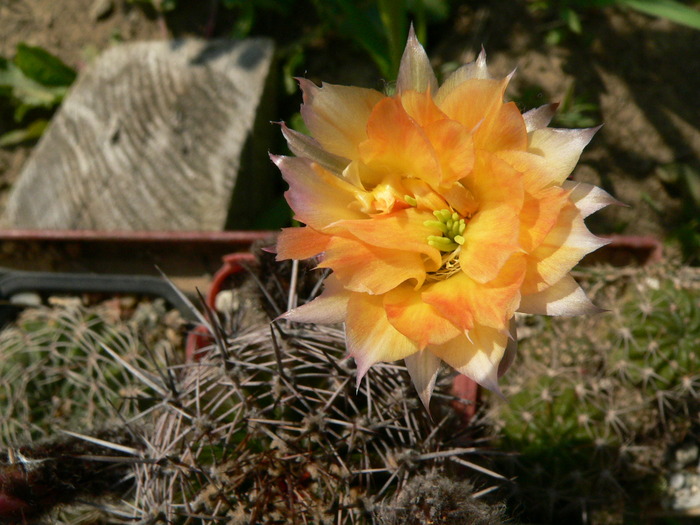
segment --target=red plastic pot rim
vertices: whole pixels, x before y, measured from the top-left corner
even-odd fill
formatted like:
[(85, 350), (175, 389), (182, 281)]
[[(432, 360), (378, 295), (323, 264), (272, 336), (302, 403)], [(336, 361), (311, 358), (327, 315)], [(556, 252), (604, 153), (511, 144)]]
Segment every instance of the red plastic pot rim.
[(233, 243), (248, 244), (258, 240), (268, 239), (275, 235), (275, 231), (197, 231), (193, 230), (179, 231), (143, 231), (115, 230), (82, 230), (50, 229), (0, 229), (0, 241), (16, 240), (21, 241), (79, 241), (102, 242), (140, 242), (155, 243), (159, 242), (168, 243), (216, 243), (229, 244)]

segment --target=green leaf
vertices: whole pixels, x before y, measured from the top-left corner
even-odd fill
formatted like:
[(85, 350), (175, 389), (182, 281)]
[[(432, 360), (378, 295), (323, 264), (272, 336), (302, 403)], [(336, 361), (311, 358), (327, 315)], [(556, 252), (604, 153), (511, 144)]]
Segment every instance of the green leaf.
[(569, 8), (566, 8), (561, 11), (561, 17), (571, 31), (576, 34), (582, 34), (582, 25), (580, 19), (578, 15), (574, 10)]
[(58, 104), (63, 98), (68, 88), (64, 86), (58, 86), (52, 87), (43, 85), (28, 77), (13, 62), (5, 62), (5, 68), (0, 67), (0, 90), (10, 90), (11, 96), (19, 102), (18, 106), (15, 113), (15, 120), (20, 122), (27, 110), (37, 107), (51, 108)]
[(16, 145), (26, 141), (38, 139), (43, 133), (48, 123), (48, 121), (44, 119), (38, 119), (25, 128), (11, 131), (0, 136), (0, 147), (7, 147)]
[(676, 23), (696, 29), (700, 29), (700, 12), (673, 0), (617, 0), (618, 5), (627, 7), (649, 15), (670, 20)]
[(395, 71), (393, 71), (388, 39), (377, 11), (366, 11), (359, 9), (355, 2), (348, 0), (336, 0), (335, 5), (342, 12), (340, 28), (346, 36), (351, 38), (368, 52), (374, 61), (381, 73), (386, 79), (395, 78)]
[(13, 61), (16, 66), (29, 78), (43, 85), (53, 87), (63, 87), (70, 86), (74, 81), (76, 77), (76, 72), (56, 57), (40, 47), (34, 47), (21, 43), (17, 47), (17, 51)]

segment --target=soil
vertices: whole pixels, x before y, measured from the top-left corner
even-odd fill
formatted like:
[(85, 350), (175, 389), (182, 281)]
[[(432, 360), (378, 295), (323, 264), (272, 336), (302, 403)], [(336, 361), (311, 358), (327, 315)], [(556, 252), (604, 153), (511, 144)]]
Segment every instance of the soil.
[[(490, 2), (472, 2), (457, 9), (456, 15), (441, 24), (430, 26), (426, 48), (436, 67), (473, 60), (483, 45), (493, 74), (502, 76), (517, 67), (510, 94), (524, 109), (549, 102), (562, 101), (572, 89), (575, 99), (593, 104), (592, 119), (605, 124), (584, 154), (573, 178), (602, 186), (630, 207), (614, 207), (593, 216), (589, 223), (594, 231), (654, 236), (666, 240), (687, 218), (687, 196), (680, 185), (661, 181), (660, 171), (681, 163), (697, 170), (700, 156), (700, 61), (700, 40), (696, 31), (627, 10), (610, 8), (580, 12), (584, 28), (581, 34), (564, 31), (565, 39), (557, 45), (547, 44), (547, 33), (561, 23), (554, 15), (532, 13), (531, 3), (502, 0)], [(119, 0), (0, 0), (0, 56), (12, 56), (19, 41), (45, 48), (79, 70), (102, 50), (119, 42), (186, 36), (227, 36), (232, 16), (215, 1), (180, 5), (175, 17), (162, 18), (147, 3)], [(382, 83), (364, 54), (331, 32), (313, 43), (297, 73), (319, 80), (381, 87)], [(31, 145), (0, 150), (0, 213), (7, 193), (31, 151)], [(308, 30), (313, 22), (300, 16), (285, 27), (287, 39), (291, 30)], [(296, 93), (280, 111), (280, 118), (288, 119), (297, 108), (301, 97)]]

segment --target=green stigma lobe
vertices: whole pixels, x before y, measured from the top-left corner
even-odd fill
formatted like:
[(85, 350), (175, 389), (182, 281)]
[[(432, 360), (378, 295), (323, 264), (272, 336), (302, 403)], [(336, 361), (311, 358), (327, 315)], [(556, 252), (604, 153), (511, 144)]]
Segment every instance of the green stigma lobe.
[(448, 252), (456, 250), (459, 246), (463, 245), (465, 241), (463, 234), (466, 228), (465, 220), (456, 213), (448, 209), (434, 211), (433, 214), (437, 220), (424, 221), (424, 225), (428, 227), (437, 229), (442, 232), (442, 236), (434, 235), (428, 236), (427, 241), (429, 245), (434, 247), (438, 250)]

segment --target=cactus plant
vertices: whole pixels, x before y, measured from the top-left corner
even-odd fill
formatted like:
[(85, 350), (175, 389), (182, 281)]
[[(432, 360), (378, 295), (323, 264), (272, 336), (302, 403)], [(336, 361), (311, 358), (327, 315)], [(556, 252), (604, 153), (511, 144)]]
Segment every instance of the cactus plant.
[[(451, 431), (458, 420), (446, 403), (429, 417), (410, 388), (411, 382), (404, 367), (391, 364), (378, 367), (356, 392), (349, 360), (345, 359), (344, 336), (340, 328), (280, 323), (256, 322), (233, 333), (225, 333), (218, 321), (211, 327), (216, 339), (196, 363), (170, 369), (175, 382), (169, 389), (165, 381), (157, 387), (164, 402), (147, 414), (155, 431), (149, 436), (145, 463), (137, 467), (136, 517), (148, 523), (160, 516), (175, 523), (195, 516), (205, 521), (285, 523), (372, 523), (377, 510), (417, 473), (448, 470), (452, 459), (479, 451)], [(283, 284), (298, 280), (277, 270), (277, 284), (267, 283), (267, 297), (284, 297), (284, 305), (270, 305), (277, 315), (288, 301)], [(293, 293), (304, 293), (304, 282)], [(317, 288), (312, 277), (307, 287)]]
[(664, 449), (683, 438), (697, 418), (700, 401), (700, 356), (696, 355), (700, 344), (700, 275), (694, 270), (668, 264), (660, 267), (635, 270), (598, 267), (580, 272), (578, 276), (589, 283), (605, 283), (597, 292), (598, 301), (612, 309), (598, 317), (551, 322), (522, 318), (520, 334), (531, 334), (521, 346), (520, 363), (515, 363), (519, 373), (504, 378), (503, 390), (509, 402), (492, 399), (488, 418), (501, 437), (501, 448), (515, 453), (509, 465), (500, 465), (508, 474), (518, 478), (513, 487), (513, 497), (525, 511), (524, 518), (541, 523), (603, 522), (603, 514), (618, 521), (625, 512), (634, 513), (659, 500), (658, 490), (665, 465)]
[[(85, 308), (78, 299), (57, 300), (53, 308), (41, 307), (27, 309), (14, 324), (0, 332), (0, 485), (0, 521), (11, 523), (15, 518), (19, 523), (50, 511), (57, 505), (102, 495), (121, 495), (133, 479), (130, 466), (123, 458), (123, 447), (134, 445), (134, 435), (119, 429), (124, 421), (146, 409), (153, 402), (143, 397), (141, 385), (123, 364), (132, 366), (157, 354), (164, 360), (179, 343), (176, 334), (179, 319), (167, 313), (164, 303), (140, 301), (126, 319), (121, 319), (121, 312), (132, 307), (128, 298)], [(95, 505), (76, 510), (66, 509), (53, 514), (58, 523), (78, 523), (95, 518)], [(67, 436), (61, 431), (77, 429), (114, 445), (113, 449), (75, 436)], [(148, 345), (154, 350), (150, 354), (144, 350)], [(120, 363), (115, 362), (113, 355), (120, 355)]]
[[(119, 456), (128, 469), (134, 490), (120, 494), (125, 503), (103, 504), (101, 520), (110, 523), (126, 519), (147, 523), (211, 523), (374, 523), (383, 509), (406, 505), (401, 489), (415, 476), (449, 474), (456, 489), (437, 491), (433, 497), (470, 493), (466, 478), (471, 467), (490, 473), (462, 457), (480, 453), (468, 434), (458, 430), (459, 416), (449, 407), (448, 376), (442, 379), (442, 401), (429, 416), (415, 395), (405, 368), (392, 364), (377, 367), (356, 392), (351, 362), (345, 357), (344, 336), (340, 327), (321, 327), (280, 322), (271, 325), (264, 309), (274, 318), (298, 297), (307, 298), (319, 291), (318, 277), (292, 263), (271, 268), (265, 261), (249, 282), (229, 295), (230, 311), (218, 315), (208, 311), (212, 342), (191, 362), (182, 362), (160, 338), (145, 345), (136, 328), (117, 322), (118, 329), (93, 311), (77, 307), (35, 311), (4, 335), (3, 381), (10, 385), (7, 417), (2, 418), (3, 432), (15, 444), (48, 437), (62, 428), (78, 428), (81, 434), (106, 436), (99, 428), (110, 424), (116, 433), (103, 439), (104, 455)], [(54, 518), (59, 523), (77, 523), (88, 515), (66, 508)], [(488, 507), (481, 501), (460, 507), (459, 514), (478, 510), (482, 515)], [(23, 448), (27, 456), (48, 459), (40, 445)], [(46, 409), (48, 399), (61, 400), (66, 407), (59, 411)], [(139, 326), (152, 322), (151, 316), (134, 315), (131, 323)], [(33, 421), (33, 432), (21, 431), (15, 421)], [(25, 379), (20, 380), (20, 366), (24, 366)], [(217, 303), (223, 307), (227, 302), (222, 296)]]

